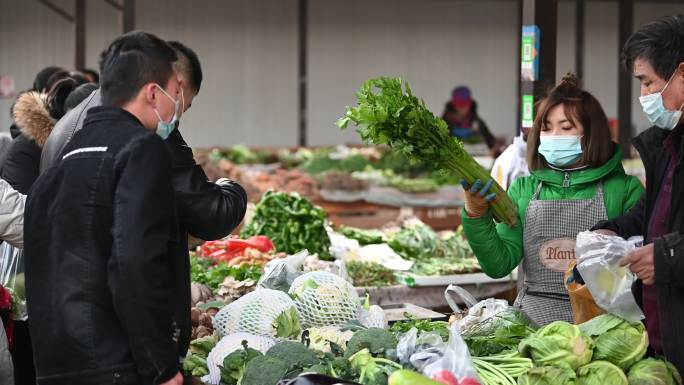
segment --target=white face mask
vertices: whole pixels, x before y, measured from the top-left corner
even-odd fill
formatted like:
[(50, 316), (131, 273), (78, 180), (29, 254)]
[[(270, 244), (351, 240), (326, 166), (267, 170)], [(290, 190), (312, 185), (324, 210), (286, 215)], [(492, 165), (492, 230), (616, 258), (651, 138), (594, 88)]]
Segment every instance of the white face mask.
[[(159, 120), (157, 127), (156, 133), (164, 140), (168, 138), (171, 133), (176, 129), (178, 121), (180, 114), (180, 109), (182, 108), (181, 99), (177, 100), (173, 99), (161, 86), (157, 85), (157, 86), (174, 104), (174, 114), (169, 122), (164, 121), (161, 117), (157, 109), (154, 110)], [(181, 98), (182, 100), (182, 88), (181, 90)]]
[(676, 70), (661, 91), (651, 94), (639, 97), (642, 108), (648, 119), (653, 124), (664, 129), (671, 130), (676, 127), (682, 115), (682, 108), (684, 108), (684, 102), (677, 111), (670, 111), (665, 108), (662, 95), (667, 88), (676, 73)]

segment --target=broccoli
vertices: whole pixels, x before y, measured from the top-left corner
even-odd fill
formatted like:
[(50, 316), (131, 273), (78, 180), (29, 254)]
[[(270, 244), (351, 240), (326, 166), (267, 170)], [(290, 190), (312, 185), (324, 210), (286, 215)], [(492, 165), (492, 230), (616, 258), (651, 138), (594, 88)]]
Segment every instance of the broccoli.
[(301, 343), (292, 341), (282, 341), (272, 347), (266, 352), (266, 356), (277, 358), (287, 364), (288, 368), (288, 374), (292, 375), (296, 375), (304, 368), (320, 363), (321, 361), (312, 350), (309, 349)]
[(326, 375), (330, 374), (328, 366), (321, 364), (316, 364), (302, 370), (302, 373), (314, 373), (319, 374)]
[(240, 383), (242, 385), (275, 385), (281, 380), (285, 378), (288, 372), (288, 364), (277, 358), (270, 356), (260, 356), (253, 359), (246, 365), (244, 373)]
[(355, 333), (349, 341), (347, 345), (347, 349), (345, 355), (348, 358), (360, 351), (367, 348), (372, 355), (385, 355), (388, 350), (395, 349), (398, 343), (394, 334), (384, 329), (376, 328), (368, 328), (370, 329), (361, 330)]
[(236, 385), (244, 375), (246, 365), (254, 358), (262, 356), (261, 352), (248, 347), (246, 341), (243, 341), (243, 348), (235, 351), (226, 356), (220, 369), (221, 371), (221, 381), (228, 385)]
[(329, 374), (334, 377), (339, 379), (346, 380), (353, 380), (356, 376), (350, 362), (346, 359), (342, 357), (337, 357), (328, 363), (329, 369)]
[(387, 359), (373, 357), (368, 348), (365, 348), (351, 356), (349, 360), (351, 364), (352, 368), (360, 372), (359, 381), (361, 384), (368, 385), (384, 385), (388, 383), (388, 377), (396, 370), (402, 369), (402, 365)]

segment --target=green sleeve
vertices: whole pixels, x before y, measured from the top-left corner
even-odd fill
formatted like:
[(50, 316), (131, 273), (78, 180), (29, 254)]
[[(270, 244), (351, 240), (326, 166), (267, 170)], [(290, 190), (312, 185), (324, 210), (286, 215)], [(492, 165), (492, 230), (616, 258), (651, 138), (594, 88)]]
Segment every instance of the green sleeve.
[(625, 199), (623, 207), (624, 209), (623, 214), (627, 212), (636, 205), (636, 204), (641, 198), (645, 191), (644, 187), (639, 179), (633, 176), (629, 176), (629, 180), (627, 186), (627, 194), (625, 195)]
[[(512, 272), (519, 264), (523, 256), (523, 227), (519, 213), (518, 223), (512, 228), (502, 223), (496, 225), (490, 212), (479, 218), (470, 218), (463, 208), (462, 213), (463, 229), (470, 245), (484, 272), (489, 276), (495, 278), (504, 277)], [(508, 193), (515, 203), (520, 193), (519, 178), (511, 186)]]

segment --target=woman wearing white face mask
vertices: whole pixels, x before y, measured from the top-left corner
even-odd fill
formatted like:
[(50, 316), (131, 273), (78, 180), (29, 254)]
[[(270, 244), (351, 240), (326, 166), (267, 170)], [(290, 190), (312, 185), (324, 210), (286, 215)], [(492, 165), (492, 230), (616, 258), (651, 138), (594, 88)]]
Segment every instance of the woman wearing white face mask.
[(522, 289), (515, 302), (537, 323), (542, 325), (559, 320), (573, 322), (572, 310), (562, 277), (575, 259), (574, 249), (576, 234), (591, 228), (598, 221), (616, 217), (628, 211), (640, 198), (643, 188), (638, 180), (625, 174), (621, 162), (621, 149), (611, 141), (607, 119), (599, 103), (592, 95), (578, 87), (576, 78), (568, 76), (540, 103), (534, 125), (528, 137), (528, 160), (531, 176), (518, 178), (507, 192), (518, 208), (519, 222), (513, 229), (504, 224), (495, 225), (489, 209), (489, 202), (497, 197), (488, 193), (491, 182), (476, 181), (472, 186), (466, 185), (466, 203), (463, 212), (463, 225), (466, 236), (485, 273), (493, 277), (505, 277), (522, 262), (525, 274)]

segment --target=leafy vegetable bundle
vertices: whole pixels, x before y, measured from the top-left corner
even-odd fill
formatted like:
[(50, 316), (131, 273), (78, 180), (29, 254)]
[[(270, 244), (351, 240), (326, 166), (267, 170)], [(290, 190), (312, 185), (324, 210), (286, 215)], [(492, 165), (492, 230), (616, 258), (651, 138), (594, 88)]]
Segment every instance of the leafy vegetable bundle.
[(269, 191), (265, 193), (260, 202), (256, 205), (255, 214), (251, 221), (241, 232), (242, 238), (258, 235), (266, 235), (271, 239), (277, 251), (292, 254), (299, 252), (305, 249), (312, 253), (317, 253), (322, 260), (332, 260), (329, 250), (330, 241), (325, 228), (325, 219), (326, 215), (324, 211), (296, 193), (289, 193)]
[[(461, 142), (450, 135), (447, 124), (428, 110), (423, 101), (412, 94), (410, 87), (399, 78), (380, 77), (365, 82), (357, 94), (358, 106), (348, 107), (345, 115), (336, 124), (343, 129), (353, 122), (357, 127), (357, 131), (364, 141), (380, 145), (385, 144), (403, 153), (412, 161), (428, 163), (439, 169), (450, 171), (465, 179), (468, 183), (472, 183), (477, 179), (484, 181), (490, 179), (489, 173), (466, 152)], [(492, 204), (492, 211), (495, 219), (511, 226), (517, 222), (517, 214), (513, 203), (502, 188), (495, 182), (491, 191), (497, 194), (497, 198)]]

